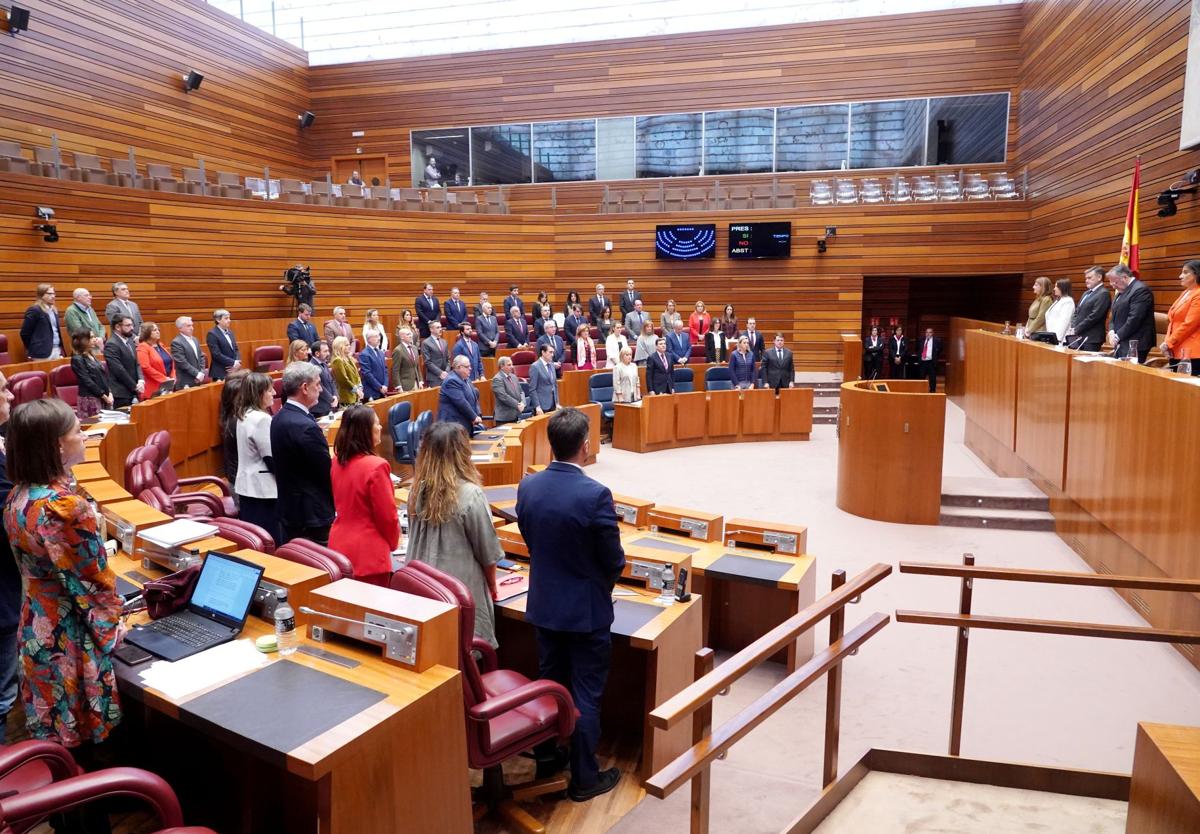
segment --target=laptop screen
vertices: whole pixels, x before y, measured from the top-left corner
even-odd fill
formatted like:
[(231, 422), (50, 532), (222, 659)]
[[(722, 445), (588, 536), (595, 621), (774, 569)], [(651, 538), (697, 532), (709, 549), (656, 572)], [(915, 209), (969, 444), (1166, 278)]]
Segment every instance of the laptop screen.
[(204, 562), (188, 607), (208, 616), (239, 623), (244, 622), (255, 590), (263, 571), (263, 567), (217, 552), (209, 552)]

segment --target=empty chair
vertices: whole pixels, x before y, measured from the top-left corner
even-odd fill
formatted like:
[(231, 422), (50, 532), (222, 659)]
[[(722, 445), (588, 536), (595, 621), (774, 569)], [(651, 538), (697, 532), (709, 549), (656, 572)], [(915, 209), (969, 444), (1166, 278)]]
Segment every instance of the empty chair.
[(126, 489), (140, 500), (161, 512), (171, 515), (180, 515), (210, 517), (221, 517), (225, 510), (217, 496), (206, 492), (168, 494), (155, 477), (153, 464), (148, 461), (143, 461), (128, 470), (126, 478)]
[(389, 408), (387, 418), (388, 430), (393, 442), (394, 458), (397, 463), (411, 466), (415, 461), (408, 448), (410, 428), (412, 424), (411, 417), (412, 403), (406, 399), (393, 405)]
[(43, 398), (48, 392), (48, 374), (43, 371), (25, 371), (12, 374), (7, 380), (9, 390), (14, 396), (13, 406), (34, 400)]
[(313, 180), (310, 185), (310, 191), (308, 195), (308, 203), (315, 205), (323, 205), (328, 206), (334, 204), (334, 199), (330, 183), (325, 180)]
[(926, 175), (919, 175), (914, 178), (912, 189), (913, 199), (918, 202), (931, 202), (938, 200), (938, 194), (936, 186), (932, 178)]
[(183, 168), (183, 185), (186, 192), (195, 195), (207, 195), (213, 192), (213, 188), (207, 179), (207, 175), (198, 168)]
[(963, 198), (962, 186), (957, 176), (950, 174), (942, 174), (937, 176), (937, 192), (939, 200), (948, 201), (957, 201)]
[(413, 460), (415, 461), (419, 452), (423, 438), (433, 420), (433, 411), (427, 410), (418, 414), (410, 426), (409, 432), (408, 447), (409, 453)]
[(981, 174), (975, 173), (965, 175), (963, 190), (963, 194), (968, 200), (991, 199), (991, 194), (988, 182)]
[(284, 202), (304, 204), (309, 202), (308, 195), (301, 181), (293, 179), (280, 179), (280, 197)]
[(7, 334), (0, 334), (0, 365), (5, 365), (10, 363), (11, 359), (9, 351), (8, 338)]
[(478, 213), (480, 206), (477, 193), (469, 190), (464, 192), (458, 192), (456, 202), (454, 205), (454, 210), (463, 213)]
[(138, 188), (153, 189), (153, 182), (139, 174), (134, 164), (129, 159), (119, 159), (113, 158), (111, 162), (118, 186), (129, 188)]
[(449, 211), (448, 198), (446, 190), (441, 188), (426, 189), (423, 207), (424, 211), (439, 212)]
[(680, 188), (665, 189), (663, 204), (663, 210), (670, 212), (680, 211), (684, 210), (686, 202), (685, 190)]
[(422, 207), (421, 190), (416, 188), (400, 188), (400, 198), (395, 203), (394, 208), (405, 211), (420, 211)]
[(856, 186), (854, 180), (847, 178), (838, 178), (836, 182), (834, 196), (837, 205), (854, 204), (858, 203), (858, 195)]
[(820, 205), (822, 206), (833, 205), (835, 201), (832, 186), (828, 180), (820, 179), (818, 180), (813, 180), (810, 187), (810, 200), (813, 205)]
[(796, 192), (795, 185), (790, 183), (779, 183), (776, 188), (775, 203), (775, 208), (794, 208)]
[(76, 152), (74, 156), (75, 169), (78, 173), (79, 180), (86, 183), (116, 185), (116, 177), (104, 169), (101, 159), (95, 155)]
[(49, 376), (56, 397), (62, 400), (74, 409), (78, 403), (78, 380), (70, 364), (64, 364), (52, 369)]
[(237, 506), (229, 486), (224, 479), (211, 475), (206, 475), (183, 478), (178, 477), (170, 457), (172, 439), (169, 431), (162, 430), (151, 433), (147, 438), (146, 446), (154, 448), (157, 452), (156, 474), (163, 489), (172, 495), (183, 492), (183, 487), (192, 486), (212, 486), (217, 488), (220, 500), (224, 509), (223, 515), (230, 517), (237, 517)]
[(227, 172), (218, 172), (217, 177), (217, 189), (219, 196), (230, 198), (247, 199), (250, 195), (241, 178), (238, 174)]
[(885, 197), (882, 185), (878, 179), (874, 178), (868, 178), (861, 181), (860, 186), (860, 197), (862, 202), (866, 204), (876, 204), (884, 202)]
[(769, 209), (775, 207), (774, 192), (773, 186), (769, 184), (754, 186), (751, 191), (751, 208), (758, 209)]
[(218, 536), (234, 542), (242, 548), (250, 549), (263, 553), (271, 554), (275, 552), (276, 544), (269, 532), (261, 527), (245, 520), (221, 517), (213, 517), (211, 523), (218, 528)]
[(613, 401), (613, 376), (611, 371), (597, 372), (589, 378), (589, 401), (600, 405), (601, 416), (605, 419), (611, 419), (615, 412)]
[(284, 358), (283, 347), (276, 345), (267, 345), (254, 348), (253, 358), (255, 369), (261, 372), (268, 373), (275, 371), (282, 371), (284, 367)]
[(603, 199), (600, 206), (601, 213), (619, 213), (621, 209), (622, 192), (619, 191), (609, 190)]
[(702, 211), (708, 209), (710, 200), (710, 193), (708, 189), (704, 188), (688, 188), (685, 192), (685, 210), (690, 211)]
[(528, 379), (530, 366), (537, 358), (536, 354), (530, 350), (520, 350), (513, 353), (511, 357), (514, 367), (514, 372), (519, 379)]
[(497, 189), (496, 191), (487, 193), (488, 213), (508, 214), (508, 208), (501, 192)]
[(663, 207), (662, 191), (659, 189), (653, 189), (642, 193), (642, 210), (645, 212), (661, 212)]
[(685, 393), (694, 391), (694, 369), (687, 367), (676, 367), (673, 371), (673, 375), (674, 389), (676, 393)]
[(740, 186), (729, 189), (729, 195), (724, 208), (731, 210), (742, 210), (751, 208), (751, 190), (747, 187)]
[(348, 183), (341, 186), (342, 197), (337, 198), (337, 205), (345, 207), (356, 207), (361, 208), (366, 207), (366, 199), (362, 187)]
[(333, 582), (345, 578), (355, 578), (353, 564), (344, 554), (304, 538), (295, 538), (277, 547), (274, 556), (327, 571)]
[(710, 391), (717, 390), (731, 390), (733, 387), (731, 370), (727, 367), (723, 366), (709, 368), (705, 373), (705, 388)]
[(36, 171), (30, 160), (25, 157), (19, 144), (11, 141), (0, 141), (0, 171), (21, 174), (40, 174), (40, 165)]
[(897, 203), (902, 203), (911, 202), (913, 198), (912, 190), (908, 182), (907, 178), (897, 175), (891, 182), (891, 189), (888, 195), (891, 201)]
[[(67, 749), (52, 741), (29, 739), (5, 746), (0, 746), (0, 792), (4, 797), (28, 792), (75, 776), (82, 772)], [(29, 827), (18, 826), (15, 830), (19, 832), (28, 831)]]
[(147, 167), (147, 178), (152, 184), (154, 190), (179, 193), (185, 191), (184, 184), (176, 178), (169, 165), (150, 163)]
[(1018, 199), (1020, 195), (1017, 189), (1014, 181), (1010, 179), (1007, 173), (1002, 172), (989, 175), (989, 184), (992, 195), (994, 199)]
[(634, 190), (621, 191), (621, 213), (637, 213), (642, 211), (642, 195), (640, 191)]
[(62, 158), (61, 152), (51, 147), (36, 147), (35, 152), (35, 164), (40, 167), (42, 175), (46, 177), (79, 180), (79, 174), (76, 169), (68, 168)]

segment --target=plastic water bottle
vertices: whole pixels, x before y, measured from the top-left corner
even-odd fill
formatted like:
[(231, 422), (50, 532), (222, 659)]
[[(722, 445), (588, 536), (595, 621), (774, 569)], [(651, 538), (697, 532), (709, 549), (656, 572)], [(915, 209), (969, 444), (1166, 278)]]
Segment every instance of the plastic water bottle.
[(668, 605), (674, 602), (675, 579), (672, 565), (668, 563), (664, 565), (661, 571), (661, 580), (662, 586), (658, 602), (661, 604)]
[(295, 624), (295, 614), (288, 601), (288, 589), (282, 589), (277, 592), (277, 605), (275, 611), (275, 629), (277, 641), (278, 653), (282, 656), (287, 656), (295, 652), (297, 648), (297, 638)]
[(1128, 345), (1127, 361), (1133, 364), (1139, 364), (1138, 349), (1138, 340), (1129, 340)]

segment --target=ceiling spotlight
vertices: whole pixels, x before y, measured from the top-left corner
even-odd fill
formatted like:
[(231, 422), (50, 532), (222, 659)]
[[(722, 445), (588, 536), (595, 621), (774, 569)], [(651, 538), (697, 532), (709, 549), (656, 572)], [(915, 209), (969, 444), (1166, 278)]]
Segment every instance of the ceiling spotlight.
[(315, 120), (315, 115), (310, 111), (306, 111), (298, 116), (299, 125), (300, 129), (305, 129), (311, 126)]
[(11, 36), (15, 36), (20, 32), (28, 30), (30, 17), (30, 11), (21, 7), (13, 6), (8, 14), (8, 30)]
[(203, 75), (193, 70), (189, 70), (186, 75), (182, 76), (184, 84), (184, 89), (185, 93), (197, 90), (204, 79)]

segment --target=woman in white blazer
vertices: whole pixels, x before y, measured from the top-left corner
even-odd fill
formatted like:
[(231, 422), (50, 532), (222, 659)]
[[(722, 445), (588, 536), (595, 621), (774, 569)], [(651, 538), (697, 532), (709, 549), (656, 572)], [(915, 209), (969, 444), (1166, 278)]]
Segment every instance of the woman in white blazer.
[(238, 465), (234, 488), (239, 500), (239, 518), (267, 530), (277, 544), (282, 543), (276, 509), (277, 489), (276, 480), (272, 470), (270, 428), (275, 395), (272, 381), (266, 374), (252, 373), (245, 377), (237, 396), (234, 413), (237, 420), (236, 435), (238, 451)]
[(1065, 343), (1065, 337), (1075, 311), (1075, 302), (1072, 296), (1072, 288), (1070, 278), (1061, 278), (1055, 284), (1053, 290), (1053, 302), (1045, 314), (1046, 329), (1055, 333), (1060, 344)]
[(605, 340), (606, 357), (605, 368), (615, 368), (619, 363), (619, 358), (621, 351), (628, 347), (628, 341), (625, 335), (623, 325), (619, 322), (614, 322), (610, 333)]
[(613, 401), (619, 403), (629, 403), (636, 402), (641, 399), (638, 366), (632, 362), (633, 350), (626, 346), (619, 352), (619, 360), (613, 369)]

